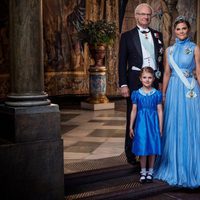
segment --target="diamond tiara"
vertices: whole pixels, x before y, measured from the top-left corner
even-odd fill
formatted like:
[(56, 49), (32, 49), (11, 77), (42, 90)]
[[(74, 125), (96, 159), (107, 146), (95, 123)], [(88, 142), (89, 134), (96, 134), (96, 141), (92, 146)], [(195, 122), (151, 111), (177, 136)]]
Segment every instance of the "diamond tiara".
[(174, 23), (178, 22), (179, 21), (188, 21), (186, 17), (181, 15), (182, 16), (178, 16), (175, 20)]

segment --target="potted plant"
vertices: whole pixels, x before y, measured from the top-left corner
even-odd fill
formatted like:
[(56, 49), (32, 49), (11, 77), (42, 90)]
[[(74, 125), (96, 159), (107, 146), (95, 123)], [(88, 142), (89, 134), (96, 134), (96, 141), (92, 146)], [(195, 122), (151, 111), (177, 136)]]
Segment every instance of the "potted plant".
[(108, 45), (109, 45), (113, 43), (116, 36), (116, 24), (112, 22), (108, 22), (104, 20), (99, 20), (95, 21), (86, 21), (81, 28), (79, 34), (80, 38), (84, 44), (86, 42), (90, 45), (97, 46), (101, 44)]
[(89, 48), (92, 58), (94, 58), (95, 62), (95, 66), (103, 66), (104, 64), (104, 60), (106, 48), (107, 45), (109, 45), (113, 44), (116, 37), (116, 24), (113, 22), (108, 22), (105, 20), (98, 20), (96, 21), (86, 21), (83, 25), (80, 30), (79, 35), (80, 40), (84, 43), (88, 43)]

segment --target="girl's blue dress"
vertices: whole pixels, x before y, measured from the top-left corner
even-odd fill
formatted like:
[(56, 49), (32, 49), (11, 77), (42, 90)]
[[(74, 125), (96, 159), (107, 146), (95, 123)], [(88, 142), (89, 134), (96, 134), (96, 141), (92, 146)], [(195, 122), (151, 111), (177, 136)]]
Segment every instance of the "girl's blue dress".
[(157, 105), (162, 103), (162, 93), (154, 88), (148, 93), (145, 93), (141, 87), (138, 91), (133, 91), (131, 96), (132, 102), (133, 104), (137, 104), (137, 112), (134, 129), (134, 134), (135, 134), (132, 147), (132, 151), (135, 155), (140, 156), (155, 155), (159, 155), (161, 152), (161, 145), (160, 136), (159, 123), (157, 109)]
[[(196, 80), (194, 91), (198, 96), (194, 98), (187, 98), (186, 94), (188, 90), (176, 73), (169, 62), (172, 71), (166, 94), (166, 100), (164, 108), (164, 127), (162, 141), (162, 153), (156, 161), (154, 172), (154, 177), (167, 182), (171, 185), (181, 187), (195, 188), (200, 186), (200, 87)], [(187, 79), (191, 82), (192, 77), (192, 73), (195, 68), (194, 52), (195, 44), (188, 39), (181, 41), (177, 39), (173, 47), (173, 51), (171, 52), (175, 61), (181, 70), (188, 75)], [(170, 51), (168, 51), (168, 61), (169, 59), (169, 55)]]

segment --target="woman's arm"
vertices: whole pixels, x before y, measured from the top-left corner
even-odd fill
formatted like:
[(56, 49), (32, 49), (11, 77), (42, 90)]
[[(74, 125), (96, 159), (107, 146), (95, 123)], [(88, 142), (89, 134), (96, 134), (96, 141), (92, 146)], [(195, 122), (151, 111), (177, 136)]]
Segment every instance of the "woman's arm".
[(199, 86), (200, 84), (200, 49), (198, 45), (195, 47), (194, 55), (195, 55), (196, 70), (197, 82), (198, 80)]
[(134, 136), (133, 125), (135, 121), (137, 110), (137, 106), (138, 105), (134, 104), (132, 105), (132, 109), (130, 117), (130, 124), (129, 131), (130, 129), (129, 134), (132, 139)]
[(158, 116), (159, 120), (159, 125), (161, 136), (162, 136), (163, 129), (162, 131), (163, 127), (163, 111), (162, 104), (158, 104), (157, 107)]
[(171, 74), (171, 70), (168, 62), (167, 56), (169, 48), (167, 48), (165, 52), (164, 59), (164, 73), (163, 80), (163, 84), (162, 88), (163, 98), (165, 98), (165, 96), (169, 80)]

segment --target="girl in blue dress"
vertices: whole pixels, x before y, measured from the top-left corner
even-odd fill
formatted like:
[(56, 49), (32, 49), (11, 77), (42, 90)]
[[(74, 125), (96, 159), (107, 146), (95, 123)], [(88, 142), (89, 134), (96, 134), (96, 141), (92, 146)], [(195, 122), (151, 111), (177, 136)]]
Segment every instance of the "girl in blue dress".
[[(151, 86), (153, 85), (154, 79), (154, 70), (150, 67), (144, 67), (141, 71), (140, 76), (140, 80), (143, 86), (143, 87), (136, 91), (132, 91), (131, 97), (133, 105), (132, 107), (130, 123), (130, 137), (133, 138), (132, 152), (137, 156), (139, 156), (141, 169), (140, 173), (140, 177), (139, 181), (142, 183), (147, 182), (153, 182), (153, 170), (155, 158), (155, 155), (159, 155), (161, 152), (161, 147), (160, 140), (162, 132), (162, 93)], [(148, 171), (146, 170), (147, 160), (148, 156)]]
[[(184, 16), (180, 16), (175, 20), (174, 27), (176, 36), (176, 40), (174, 45), (167, 48), (165, 58), (165, 70), (163, 80), (163, 100), (165, 97), (164, 112), (163, 137), (162, 138), (162, 153), (156, 161), (154, 176), (156, 178), (168, 182), (170, 185), (180, 187), (195, 188), (200, 186), (200, 51), (199, 47), (188, 38), (190, 27), (188, 20)], [(193, 71), (196, 70), (196, 81)]]

